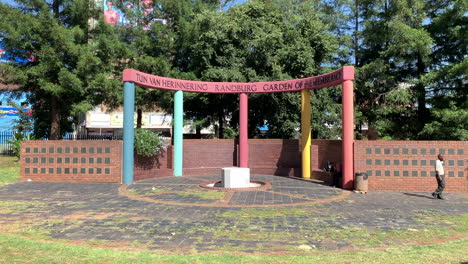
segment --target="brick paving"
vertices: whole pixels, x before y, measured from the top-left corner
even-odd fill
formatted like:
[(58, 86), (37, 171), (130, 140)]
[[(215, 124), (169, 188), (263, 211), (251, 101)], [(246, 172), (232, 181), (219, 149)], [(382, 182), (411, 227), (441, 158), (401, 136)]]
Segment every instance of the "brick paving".
[[(261, 207), (284, 206), (291, 206), (326, 202), (341, 199), (347, 196), (349, 193), (342, 190), (321, 185), (313, 182), (287, 178), (262, 175), (252, 175), (251, 180), (271, 183), (271, 188), (264, 190), (249, 189), (239, 190), (231, 190), (223, 192), (224, 197), (217, 199), (203, 199), (198, 193), (217, 192), (212, 190), (201, 190), (199, 185), (204, 183), (219, 180), (220, 176), (204, 176), (176, 177), (171, 177), (154, 179), (141, 181), (136, 184), (127, 187), (121, 188), (121, 193), (135, 199), (146, 197), (145, 201), (151, 201), (159, 203), (211, 207)], [(195, 195), (190, 195), (190, 191), (195, 192)]]
[[(447, 201), (433, 200), (430, 193), (372, 192), (366, 195), (349, 192), (312, 182), (275, 176), (253, 175), (252, 180), (271, 182), (272, 186), (269, 190), (220, 192), (198, 187), (203, 182), (216, 180), (219, 176), (170, 177), (141, 181), (131, 185), (106, 184), (24, 182), (0, 187), (0, 232), (25, 234), (15, 229), (20, 224), (30, 230), (40, 230), (43, 236), (64, 241), (98, 241), (103, 244), (122, 243), (132, 244), (144, 249), (168, 251), (193, 252), (231, 251), (248, 253), (279, 252), (296, 252), (299, 245), (308, 245), (318, 250), (354, 250), (362, 247), (393, 246), (408, 243), (404, 241), (381, 239), (374, 245), (366, 244), (357, 234), (364, 231), (368, 234), (390, 232), (428, 232), (436, 223), (437, 217), (458, 216), (468, 214), (468, 196), (462, 193), (447, 193)], [(421, 221), (428, 217), (431, 221)], [(441, 239), (435, 236), (432, 240)]]

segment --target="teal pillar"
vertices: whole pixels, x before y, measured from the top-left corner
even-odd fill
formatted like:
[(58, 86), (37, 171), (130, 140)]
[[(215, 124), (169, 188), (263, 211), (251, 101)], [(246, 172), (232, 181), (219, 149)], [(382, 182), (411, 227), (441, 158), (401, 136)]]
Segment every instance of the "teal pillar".
[(174, 97), (174, 143), (174, 176), (182, 176), (183, 172), (183, 91), (176, 91)]
[(122, 184), (132, 184), (134, 179), (134, 115), (135, 93), (135, 86), (133, 82), (124, 82), (124, 105), (123, 128), (123, 175)]

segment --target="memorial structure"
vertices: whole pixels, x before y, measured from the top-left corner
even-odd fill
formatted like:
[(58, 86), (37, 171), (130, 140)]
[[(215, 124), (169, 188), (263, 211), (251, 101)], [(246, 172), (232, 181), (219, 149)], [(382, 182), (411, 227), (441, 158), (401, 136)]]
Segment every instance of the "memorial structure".
[(343, 189), (353, 189), (353, 159), (354, 125), (353, 87), (354, 73), (354, 66), (345, 66), (335, 71), (317, 76), (293, 80), (266, 82), (238, 83), (218, 82), (206, 82), (181, 80), (151, 75), (131, 69), (127, 69), (123, 71), (124, 93), (124, 126), (123, 131), (124, 135), (123, 150), (123, 184), (130, 184), (134, 181), (133, 177), (134, 159), (133, 154), (135, 85), (145, 88), (169, 90), (175, 91), (174, 98), (174, 143), (173, 160), (174, 176), (182, 176), (183, 172), (183, 92), (211, 93), (234, 93), (239, 94), (239, 168), (249, 168), (248, 125), (248, 94), (256, 93), (301, 92), (301, 137), (302, 177), (308, 179), (311, 175), (310, 164), (311, 160), (310, 149), (311, 144), (310, 101), (310, 90), (342, 85), (342, 111), (343, 185)]

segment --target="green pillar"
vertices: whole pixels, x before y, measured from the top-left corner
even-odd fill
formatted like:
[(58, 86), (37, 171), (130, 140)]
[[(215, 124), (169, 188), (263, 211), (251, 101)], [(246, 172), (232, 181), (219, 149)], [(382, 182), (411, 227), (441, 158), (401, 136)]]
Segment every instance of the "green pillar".
[(133, 82), (124, 82), (124, 104), (123, 137), (123, 175), (122, 184), (132, 184), (134, 179), (134, 114), (135, 92), (135, 87)]
[(183, 91), (176, 91), (174, 97), (174, 143), (174, 176), (182, 176), (183, 172)]

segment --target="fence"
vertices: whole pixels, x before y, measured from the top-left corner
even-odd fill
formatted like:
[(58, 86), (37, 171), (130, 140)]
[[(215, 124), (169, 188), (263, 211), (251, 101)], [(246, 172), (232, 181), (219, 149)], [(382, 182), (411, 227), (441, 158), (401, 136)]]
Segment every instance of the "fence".
[[(14, 135), (17, 131), (9, 130), (0, 131), (0, 155), (14, 156), (13, 145), (8, 142), (8, 140), (14, 140)], [(68, 133), (62, 137), (62, 140), (121, 140), (124, 138), (121, 136), (96, 135), (74, 134)], [(48, 140), (47, 138), (42, 140)]]
[(77, 134), (73, 134), (69, 133), (71, 134), (67, 134), (61, 138), (63, 139), (61, 140), (123, 140), (123, 136), (119, 136), (99, 135), (95, 135)]
[(0, 131), (0, 154), (3, 155), (13, 156), (14, 155), (13, 151), (13, 147), (12, 144), (8, 143), (7, 140), (12, 140), (15, 133), (15, 131)]

